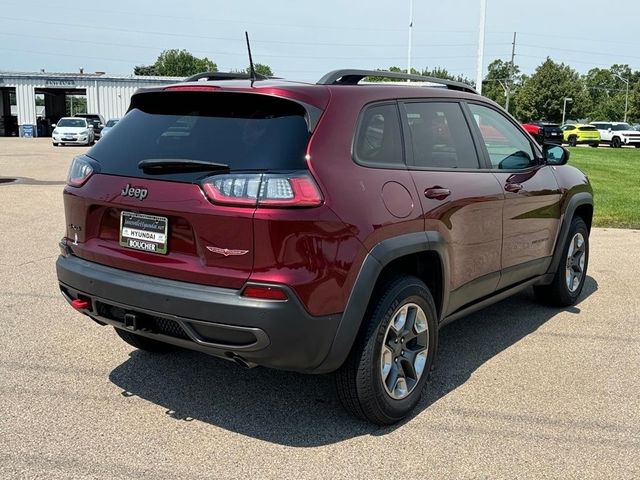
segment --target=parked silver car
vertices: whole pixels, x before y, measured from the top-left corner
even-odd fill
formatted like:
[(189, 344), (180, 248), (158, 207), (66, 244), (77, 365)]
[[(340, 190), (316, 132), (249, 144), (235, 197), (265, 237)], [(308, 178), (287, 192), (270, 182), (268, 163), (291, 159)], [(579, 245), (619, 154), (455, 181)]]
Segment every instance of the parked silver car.
[(103, 136), (107, 134), (111, 128), (116, 125), (120, 119), (118, 118), (112, 118), (107, 121), (102, 130), (101, 135)]

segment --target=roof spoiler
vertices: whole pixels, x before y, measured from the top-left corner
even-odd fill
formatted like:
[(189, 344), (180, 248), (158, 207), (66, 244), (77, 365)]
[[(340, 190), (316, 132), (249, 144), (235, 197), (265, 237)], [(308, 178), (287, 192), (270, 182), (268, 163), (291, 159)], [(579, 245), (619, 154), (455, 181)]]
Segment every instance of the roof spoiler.
[(433, 77), (380, 70), (341, 69), (332, 71), (324, 75), (317, 83), (319, 85), (356, 85), (363, 79), (367, 77), (380, 77), (390, 79), (419, 81), (433, 83), (444, 86), (449, 89), (475, 94), (479, 93), (474, 88), (464, 83)]
[[(213, 81), (226, 80), (249, 80), (253, 78), (249, 74), (241, 72), (236, 73), (218, 72), (204, 72), (189, 77), (184, 80), (184, 82), (192, 82), (202, 80), (209, 80)], [(269, 78), (265, 76), (257, 73), (255, 73), (255, 80), (265, 80)]]

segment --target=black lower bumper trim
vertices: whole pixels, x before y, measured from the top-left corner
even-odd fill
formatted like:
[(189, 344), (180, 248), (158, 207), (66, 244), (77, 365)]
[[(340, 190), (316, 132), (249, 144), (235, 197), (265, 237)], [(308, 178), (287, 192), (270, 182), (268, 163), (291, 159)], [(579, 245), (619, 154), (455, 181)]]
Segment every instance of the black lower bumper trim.
[(239, 290), (229, 289), (169, 280), (121, 270), (87, 261), (71, 255), (59, 257), (56, 266), (61, 291), (68, 301), (78, 298), (89, 300), (92, 306), (83, 312), (97, 321), (169, 343), (223, 357), (238, 355), (250, 362), (271, 367), (299, 371), (313, 372), (327, 356), (341, 318), (340, 314), (318, 317), (310, 315), (290, 289), (280, 286), (288, 293), (289, 301), (256, 300), (242, 297)]

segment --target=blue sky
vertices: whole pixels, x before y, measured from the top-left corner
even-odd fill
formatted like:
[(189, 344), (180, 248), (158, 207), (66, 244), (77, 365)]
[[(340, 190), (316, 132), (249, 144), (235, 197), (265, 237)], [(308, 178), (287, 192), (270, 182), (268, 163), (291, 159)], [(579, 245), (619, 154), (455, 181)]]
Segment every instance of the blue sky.
[[(327, 71), (337, 68), (386, 68), (392, 65), (406, 67), (409, 0), (324, 1), (214, 1), (112, 0), (100, 2), (68, 2), (0, 0), (0, 70), (25, 71), (76, 71), (82, 66), (86, 72), (103, 71), (113, 74), (131, 74), (135, 65), (153, 63), (162, 49), (184, 48), (199, 56), (206, 56), (215, 61), (221, 71), (246, 67), (247, 61), (243, 35), (247, 29), (251, 38), (254, 61), (270, 65), (277, 76), (314, 82)], [(531, 73), (547, 56), (569, 64), (580, 72), (617, 63), (625, 63), (640, 70), (640, 42), (636, 31), (640, 17), (640, 1), (628, 1), (608, 9), (606, 2), (591, 0), (572, 1), (536, 0), (518, 1), (488, 0), (485, 66), (495, 58), (509, 59), (513, 31), (519, 32), (516, 61), (524, 73)], [(475, 79), (480, 0), (414, 0), (413, 66), (419, 68), (439, 66)]]

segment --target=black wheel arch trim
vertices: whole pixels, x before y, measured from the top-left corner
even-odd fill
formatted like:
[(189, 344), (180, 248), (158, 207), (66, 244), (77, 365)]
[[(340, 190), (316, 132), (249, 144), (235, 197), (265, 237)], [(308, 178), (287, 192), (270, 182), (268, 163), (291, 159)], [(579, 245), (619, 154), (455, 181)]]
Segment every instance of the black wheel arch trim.
[(448, 301), (448, 274), (449, 266), (445, 239), (438, 231), (423, 231), (403, 235), (385, 240), (375, 245), (365, 257), (352, 289), (334, 339), (328, 354), (315, 372), (322, 373), (336, 370), (344, 363), (360, 331), (376, 283), (384, 268), (395, 260), (411, 254), (427, 252), (434, 252), (440, 256), (442, 277), (442, 293), (440, 301), (440, 305), (436, 304), (436, 308), (440, 312), (438, 322), (439, 323)]
[(579, 192), (572, 195), (567, 202), (564, 211), (562, 224), (557, 239), (553, 259), (548, 269), (547, 273), (555, 273), (559, 266), (562, 259), (562, 247), (566, 242), (572, 220), (578, 207), (584, 205), (589, 205), (593, 208), (593, 195), (589, 192)]

